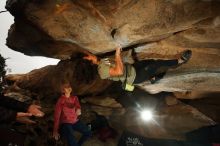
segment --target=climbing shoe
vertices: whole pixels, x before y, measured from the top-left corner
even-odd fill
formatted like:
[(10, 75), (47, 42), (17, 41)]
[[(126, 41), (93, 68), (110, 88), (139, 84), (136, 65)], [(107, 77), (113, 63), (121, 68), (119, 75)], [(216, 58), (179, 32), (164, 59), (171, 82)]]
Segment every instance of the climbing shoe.
[(187, 50), (182, 53), (184, 54), (182, 54), (180, 59), (181, 59), (180, 65), (181, 64), (185, 63), (191, 58), (192, 54), (192, 51), (191, 50)]

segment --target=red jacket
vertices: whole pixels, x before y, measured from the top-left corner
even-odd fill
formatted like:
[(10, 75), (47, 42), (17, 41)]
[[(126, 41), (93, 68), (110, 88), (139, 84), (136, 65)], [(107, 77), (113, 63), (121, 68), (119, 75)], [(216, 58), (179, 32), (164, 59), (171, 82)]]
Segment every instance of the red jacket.
[(77, 122), (78, 120), (78, 116), (76, 115), (76, 111), (77, 109), (81, 109), (81, 107), (79, 103), (78, 98), (77, 96), (72, 96), (68, 98), (64, 96), (61, 96), (58, 100), (55, 107), (54, 118), (54, 131), (58, 132), (59, 125), (63, 123), (69, 123), (73, 124)]

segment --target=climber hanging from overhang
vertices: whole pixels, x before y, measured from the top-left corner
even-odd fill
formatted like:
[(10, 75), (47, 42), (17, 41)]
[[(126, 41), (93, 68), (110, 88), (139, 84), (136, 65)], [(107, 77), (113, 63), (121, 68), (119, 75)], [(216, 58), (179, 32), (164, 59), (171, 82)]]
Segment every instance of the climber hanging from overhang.
[(171, 68), (175, 68), (187, 62), (190, 58), (192, 53), (191, 50), (186, 50), (182, 53), (180, 58), (171, 60), (147, 60), (137, 61), (136, 60), (134, 64), (123, 63), (121, 55), (121, 48), (120, 47), (116, 48), (115, 58), (113, 62), (108, 58), (100, 59), (96, 56), (92, 54), (84, 53), (74, 55), (78, 57), (72, 57), (72, 59), (76, 59), (75, 74), (76, 79), (81, 82), (87, 82), (87, 83), (93, 79), (94, 79), (95, 73), (91, 73), (92, 70), (98, 70), (95, 72), (97, 72), (101, 79), (107, 79), (115, 81), (121, 81), (123, 89), (129, 91), (133, 91), (136, 84), (139, 84), (148, 80), (150, 80), (152, 84), (156, 82), (162, 78), (166, 74), (167, 70)]

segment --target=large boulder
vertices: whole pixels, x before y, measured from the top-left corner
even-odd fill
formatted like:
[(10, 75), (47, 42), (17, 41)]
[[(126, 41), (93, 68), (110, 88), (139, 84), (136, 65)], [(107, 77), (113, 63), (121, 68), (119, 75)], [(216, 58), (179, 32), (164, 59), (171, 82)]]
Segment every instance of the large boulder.
[[(82, 0), (78, 1), (74, 0), (7, 0), (6, 8), (15, 18), (15, 22), (11, 27), (8, 34), (7, 42), (7, 46), (12, 49), (31, 56), (43, 56), (62, 59), (57, 65), (49, 66), (34, 70), (26, 74), (14, 75), (8, 75), (6, 79), (11, 86), (7, 90), (15, 95), (17, 91), (36, 100), (40, 100), (48, 117), (40, 122), (43, 135), (38, 136), (39, 129), (35, 128), (32, 131), (39, 140), (36, 145), (50, 142), (50, 138), (45, 136), (45, 134), (49, 135), (52, 123), (52, 114), (55, 102), (59, 95), (60, 86), (63, 80), (69, 80), (74, 90), (75, 94), (79, 95), (83, 106), (83, 114), (85, 121), (89, 121), (89, 112), (94, 111), (107, 117), (111, 126), (120, 131), (127, 129), (146, 137), (174, 139), (184, 139), (184, 133), (205, 126), (213, 125), (220, 121), (219, 116), (219, 102), (220, 78), (220, 2), (216, 0), (119, 0)], [(101, 80), (98, 76), (91, 84), (77, 83), (74, 74), (76, 62), (69, 58), (76, 52), (83, 51), (87, 51), (103, 57), (113, 57), (115, 48), (121, 45), (123, 49), (123, 54), (124, 57), (129, 49), (133, 49), (139, 60), (156, 59), (178, 59), (184, 50), (190, 49), (192, 52), (192, 56), (188, 62), (176, 68), (168, 70), (164, 78), (153, 84), (148, 81), (141, 84), (130, 97), (120, 97), (118, 93), (123, 92), (120, 85), (115, 85), (112, 81)], [(140, 102), (143, 107), (155, 106), (156, 116), (154, 121), (147, 124), (141, 120), (137, 109)], [(172, 95), (155, 94), (163, 91), (174, 92)], [(104, 144), (93, 139), (94, 144), (100, 145)], [(109, 145), (116, 145), (116, 141), (111, 141)], [(143, 93), (141, 96), (135, 96)]]

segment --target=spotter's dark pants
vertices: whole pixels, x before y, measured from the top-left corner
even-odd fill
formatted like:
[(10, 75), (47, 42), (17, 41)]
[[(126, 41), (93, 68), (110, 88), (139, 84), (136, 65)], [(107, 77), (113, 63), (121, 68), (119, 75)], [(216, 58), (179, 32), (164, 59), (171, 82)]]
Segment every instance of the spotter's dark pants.
[[(73, 124), (67, 123), (63, 123), (61, 126), (61, 134), (67, 141), (69, 146), (80, 146), (91, 136), (91, 132), (88, 128), (87, 125), (86, 125), (79, 120), (78, 122), (77, 120), (77, 122)], [(82, 136), (78, 142), (77, 141), (74, 136), (74, 131), (78, 131), (78, 132), (82, 133)]]

